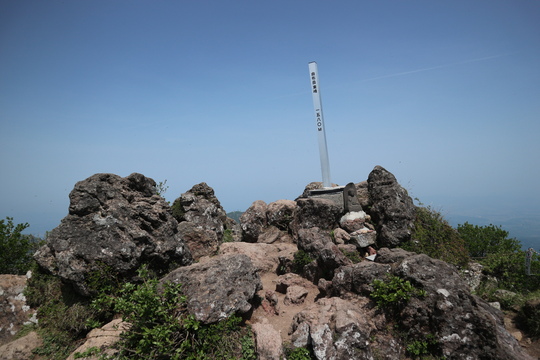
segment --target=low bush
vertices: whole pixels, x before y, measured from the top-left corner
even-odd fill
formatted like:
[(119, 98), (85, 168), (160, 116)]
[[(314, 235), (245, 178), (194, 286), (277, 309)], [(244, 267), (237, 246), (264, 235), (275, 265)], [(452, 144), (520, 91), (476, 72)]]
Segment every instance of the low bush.
[(379, 308), (395, 313), (404, 307), (412, 297), (423, 297), (426, 295), (426, 291), (415, 287), (408, 281), (396, 276), (389, 276), (386, 280), (375, 279), (372, 283), (373, 289), (374, 289), (370, 296), (376, 303)]
[(412, 234), (412, 240), (402, 245), (405, 250), (426, 254), (431, 257), (442, 260), (460, 267), (466, 267), (469, 261), (468, 253), (464, 243), (459, 234), (443, 217), (441, 213), (429, 207), (417, 207), (413, 233)]

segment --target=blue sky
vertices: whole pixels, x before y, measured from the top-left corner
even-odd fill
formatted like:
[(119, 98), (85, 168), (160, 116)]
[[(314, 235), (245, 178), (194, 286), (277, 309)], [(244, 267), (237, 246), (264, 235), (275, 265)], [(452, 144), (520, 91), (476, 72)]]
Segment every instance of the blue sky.
[(540, 1), (531, 1), (301, 1), (109, 1), (5, 1), (0, 2), (0, 217), (13, 216), (16, 222), (30, 222), (30, 232), (41, 234), (55, 227), (68, 212), (68, 195), (76, 182), (103, 171), (125, 176), (136, 171), (170, 186), (165, 196), (170, 202), (199, 182), (208, 182), (227, 211), (244, 210), (255, 200), (295, 199), (310, 181), (322, 181), (308, 72), (309, 61), (318, 63), (333, 183), (343, 184), (365, 180), (376, 164), (390, 170), (410, 194), (450, 215), (480, 216), (531, 216), (540, 222), (540, 138)]

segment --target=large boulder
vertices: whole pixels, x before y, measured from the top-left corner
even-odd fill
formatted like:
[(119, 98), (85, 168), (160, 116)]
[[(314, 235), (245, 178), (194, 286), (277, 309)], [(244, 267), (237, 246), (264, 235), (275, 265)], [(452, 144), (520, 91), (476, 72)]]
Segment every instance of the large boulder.
[(375, 279), (385, 280), (390, 275), (409, 281), (414, 287), (424, 290), (426, 296), (414, 297), (390, 314), (396, 328), (406, 329), (408, 341), (425, 341), (427, 334), (432, 334), (436, 343), (436, 352), (447, 359), (530, 359), (517, 342), (505, 329), (502, 313), (471, 293), (469, 287), (454, 267), (440, 260), (432, 259), (426, 255), (406, 252), (400, 249), (381, 249), (382, 255), (376, 258), (376, 262), (365, 261), (354, 265), (345, 266), (336, 271), (328, 293), (342, 297), (359, 296), (368, 296), (373, 290), (371, 285)]
[(173, 202), (172, 209), (173, 216), (180, 224), (180, 237), (184, 240), (191, 251), (194, 259), (197, 260), (203, 256), (214, 255), (217, 251), (223, 239), (223, 234), (229, 223), (225, 210), (223, 209), (212, 188), (203, 182), (193, 186), (190, 190), (184, 193)]
[(343, 214), (343, 206), (329, 199), (317, 198), (301, 198), (297, 200), (298, 207), (294, 219), (290, 224), (293, 234), (297, 235), (300, 229), (305, 229), (315, 227), (326, 230), (331, 230), (336, 228), (339, 224), (339, 220)]
[(333, 241), (328, 231), (327, 231), (315, 227), (307, 229), (299, 229), (297, 244), (299, 250), (302, 250), (310, 255), (316, 262), (317, 268), (319, 272), (318, 276), (309, 276), (310, 280), (317, 282), (319, 277), (332, 278), (335, 269), (352, 263), (343, 253)]
[(191, 253), (179, 236), (177, 222), (172, 216), (167, 202), (155, 192), (155, 181), (136, 172), (124, 178), (113, 174), (97, 174), (77, 183), (69, 195), (70, 199), (69, 213), (57, 228), (53, 229), (47, 239), (47, 243), (36, 252), (34, 257), (40, 266), (50, 273), (73, 285), (74, 289), (83, 296), (89, 296), (91, 291), (87, 283), (89, 276), (105, 267), (116, 274), (129, 280), (133, 277), (142, 263), (147, 263), (150, 269), (164, 274), (172, 266), (187, 265), (192, 262)]
[(415, 215), (415, 208), (413, 201), (404, 188), (400, 186), (393, 174), (389, 172), (381, 166), (376, 166), (369, 175), (368, 180), (368, 189), (372, 205), (370, 210), (370, 214), (373, 220), (377, 224), (378, 244), (381, 247), (396, 247), (405, 242), (410, 240), (414, 225)]
[(249, 257), (243, 254), (233, 254), (229, 255), (220, 255), (192, 265), (178, 268), (161, 279), (161, 283), (170, 282), (182, 285), (182, 291), (187, 297), (187, 309), (198, 320), (204, 323), (212, 323), (223, 320), (236, 313), (246, 313), (252, 309), (252, 301), (258, 291), (262, 289), (262, 284), (257, 269), (252, 263)]
[(265, 202), (261, 200), (256, 200), (240, 217), (240, 223), (243, 233), (243, 241), (250, 242), (257, 242), (260, 236), (264, 231), (268, 224), (267, 217), (267, 210), (268, 206)]

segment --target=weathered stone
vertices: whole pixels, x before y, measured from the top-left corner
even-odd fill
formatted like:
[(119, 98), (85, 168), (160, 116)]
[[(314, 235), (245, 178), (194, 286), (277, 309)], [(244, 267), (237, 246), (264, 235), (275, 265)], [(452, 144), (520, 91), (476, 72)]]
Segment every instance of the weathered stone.
[(259, 236), (267, 225), (267, 219), (266, 215), (267, 211), (267, 204), (261, 200), (257, 200), (242, 214), (240, 218), (240, 222), (243, 232), (243, 241), (250, 242), (257, 242)]
[(330, 200), (313, 198), (309, 198), (305, 199), (300, 199), (297, 201), (298, 207), (295, 218), (291, 224), (293, 234), (298, 234), (298, 231), (303, 228), (308, 228), (317, 227), (321, 229), (330, 230), (336, 228), (338, 224), (338, 221), (342, 214), (342, 210), (340, 206)]
[(372, 282), (376, 279), (385, 280), (391, 270), (390, 265), (384, 264), (380, 264), (367, 261), (363, 261), (356, 264), (340, 267), (334, 274), (332, 281), (332, 289), (331, 293), (336, 296), (341, 296), (350, 292), (362, 295), (367, 296), (373, 291)]
[[(352, 263), (339, 249), (336, 244), (334, 244), (328, 231), (325, 231), (315, 227), (308, 229), (299, 229), (297, 244), (299, 249), (304, 251), (312, 256), (312, 258), (316, 259), (318, 267), (321, 271), (331, 278), (334, 270), (341, 266), (348, 265)], [(313, 279), (313, 281), (318, 282), (318, 278)]]
[(267, 321), (264, 321), (253, 324), (252, 327), (255, 336), (255, 340), (258, 358), (260, 360), (279, 360), (283, 358), (283, 345), (280, 333)]
[(33, 331), (28, 334), (22, 337), (4, 345), (0, 346), (0, 360), (24, 360), (33, 359), (34, 355), (32, 351), (42, 345), (43, 342), (40, 336), (34, 331)]
[(308, 291), (305, 287), (296, 285), (293, 285), (288, 287), (286, 293), (285, 300), (284, 298), (284, 303), (285, 305), (289, 305), (293, 304), (295, 305), (302, 304), (307, 296), (308, 295)]
[(286, 232), (281, 230), (274, 226), (269, 226), (260, 233), (258, 237), (258, 243), (265, 243), (269, 244), (276, 243), (293, 243), (291, 236)]
[(168, 274), (159, 281), (163, 282), (170, 282), (182, 284), (183, 293), (188, 297), (187, 309), (198, 320), (204, 323), (213, 323), (227, 318), (237, 312), (245, 313), (252, 309), (252, 301), (257, 292), (262, 289), (262, 284), (257, 270), (253, 265), (249, 257), (243, 254), (235, 254), (231, 255), (220, 255), (212, 258), (207, 261), (179, 268)]
[(372, 245), (376, 244), (376, 238), (377, 234), (376, 232), (371, 230), (368, 230), (364, 232), (358, 232), (350, 237), (350, 241), (349, 242), (355, 245), (358, 249), (362, 249)]
[(34, 256), (40, 266), (64, 281), (72, 284), (77, 292), (86, 296), (91, 294), (86, 282), (89, 275), (104, 265), (120, 276), (130, 280), (141, 263), (148, 263), (150, 268), (159, 273), (165, 272), (171, 264), (186, 265), (192, 262), (191, 253), (179, 236), (177, 227), (178, 223), (172, 216), (167, 202), (161, 197), (155, 194), (155, 181), (136, 173), (124, 178), (111, 174), (96, 174), (76, 184), (70, 195), (69, 213), (57, 228), (53, 229), (47, 239), (47, 243), (36, 252)]
[(345, 213), (352, 212), (357, 212), (362, 211), (362, 207), (357, 196), (357, 191), (354, 183), (349, 183), (344, 187), (343, 191), (344, 211)]
[(276, 281), (276, 286), (275, 290), (280, 293), (285, 294), (287, 293), (287, 289), (292, 286), (299, 286), (305, 288), (315, 286), (300, 275), (293, 273), (288, 273), (278, 277)]
[(364, 182), (356, 183), (355, 185), (357, 193), (357, 198), (359, 202), (363, 209), (365, 209), (371, 206), (372, 205), (368, 189), (368, 182), (366, 181), (362, 181)]
[(400, 244), (410, 240), (414, 224), (415, 214), (415, 207), (412, 200), (405, 189), (400, 186), (393, 174), (380, 166), (376, 166), (369, 175), (368, 180), (368, 190), (373, 204), (370, 210), (370, 215), (377, 225), (378, 243), (380, 247), (396, 247)]
[(91, 348), (96, 348), (100, 350), (100, 353), (92, 356), (85, 357), (84, 360), (99, 360), (100, 356), (104, 355), (112, 357), (119, 351), (112, 346), (120, 340), (121, 335), (124, 331), (128, 330), (130, 325), (120, 319), (115, 319), (100, 328), (94, 329), (87, 334), (86, 341), (73, 352), (66, 360), (72, 360), (76, 359), (76, 354), (83, 353)]
[(178, 225), (178, 235), (187, 246), (191, 252), (192, 256), (195, 261), (199, 260), (202, 256), (210, 256), (215, 255), (219, 248), (220, 243), (216, 232), (204, 228), (192, 222), (184, 221)]
[(343, 244), (349, 241), (351, 237), (348, 232), (344, 230), (341, 228), (338, 228), (334, 229), (334, 242), (337, 244)]
[(368, 320), (374, 315), (361, 304), (335, 297), (320, 299), (313, 305), (295, 315), (291, 328), (291, 342), (296, 347), (304, 347), (311, 346), (317, 359), (321, 360), (326, 359), (346, 360), (355, 359), (373, 359), (373, 354), (369, 346), (369, 340), (376, 327)]
[(364, 224), (366, 220), (366, 213), (362, 211), (357, 211), (355, 212), (348, 212), (339, 219), (340, 227), (345, 230), (349, 233), (352, 233), (356, 231), (364, 228)]
[(294, 217), (294, 215), (296, 208), (296, 202), (291, 200), (280, 200), (268, 204), (267, 211), (267, 216), (268, 224), (274, 226), (283, 231), (289, 231), (289, 226)]
[(10, 341), (25, 324), (37, 323), (36, 315), (36, 311), (30, 308), (26, 303), (26, 299), (23, 292), (26, 287), (27, 280), (27, 276), (23, 275), (18, 275), (0, 274), (0, 344)]
[(282, 243), (272, 244), (256, 243), (234, 242), (221, 244), (222, 245), (218, 253), (223, 255), (244, 254), (248, 256), (255, 267), (260, 273), (276, 273), (278, 266), (280, 257), (292, 259), (297, 248), (294, 244)]
[[(227, 224), (227, 216), (218, 199), (214, 194), (214, 190), (204, 182), (195, 185), (188, 191), (175, 200), (172, 206), (173, 215), (179, 223), (186, 221), (192, 223), (198, 228), (204, 230), (208, 233), (215, 233), (216, 242), (206, 243), (210, 247), (208, 253), (215, 253), (223, 238), (223, 234)], [(201, 248), (201, 246), (196, 247)]]
[(483, 273), (483, 265), (478, 263), (470, 262), (466, 269), (462, 270), (460, 274), (461, 274), (462, 278), (466, 281), (470, 288), (471, 292), (475, 291), (482, 282), (485, 277)]

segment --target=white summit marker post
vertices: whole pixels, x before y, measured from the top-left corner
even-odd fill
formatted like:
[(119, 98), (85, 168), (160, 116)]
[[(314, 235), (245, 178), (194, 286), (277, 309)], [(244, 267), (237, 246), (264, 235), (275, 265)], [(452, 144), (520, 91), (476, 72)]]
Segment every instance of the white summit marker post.
[(318, 135), (319, 149), (321, 165), (323, 184), (323, 188), (331, 188), (330, 172), (328, 152), (326, 138), (322, 107), (318, 74), (317, 62), (309, 62), (309, 68), (312, 88), (311, 88), (314, 106), (316, 122), (316, 126)]

